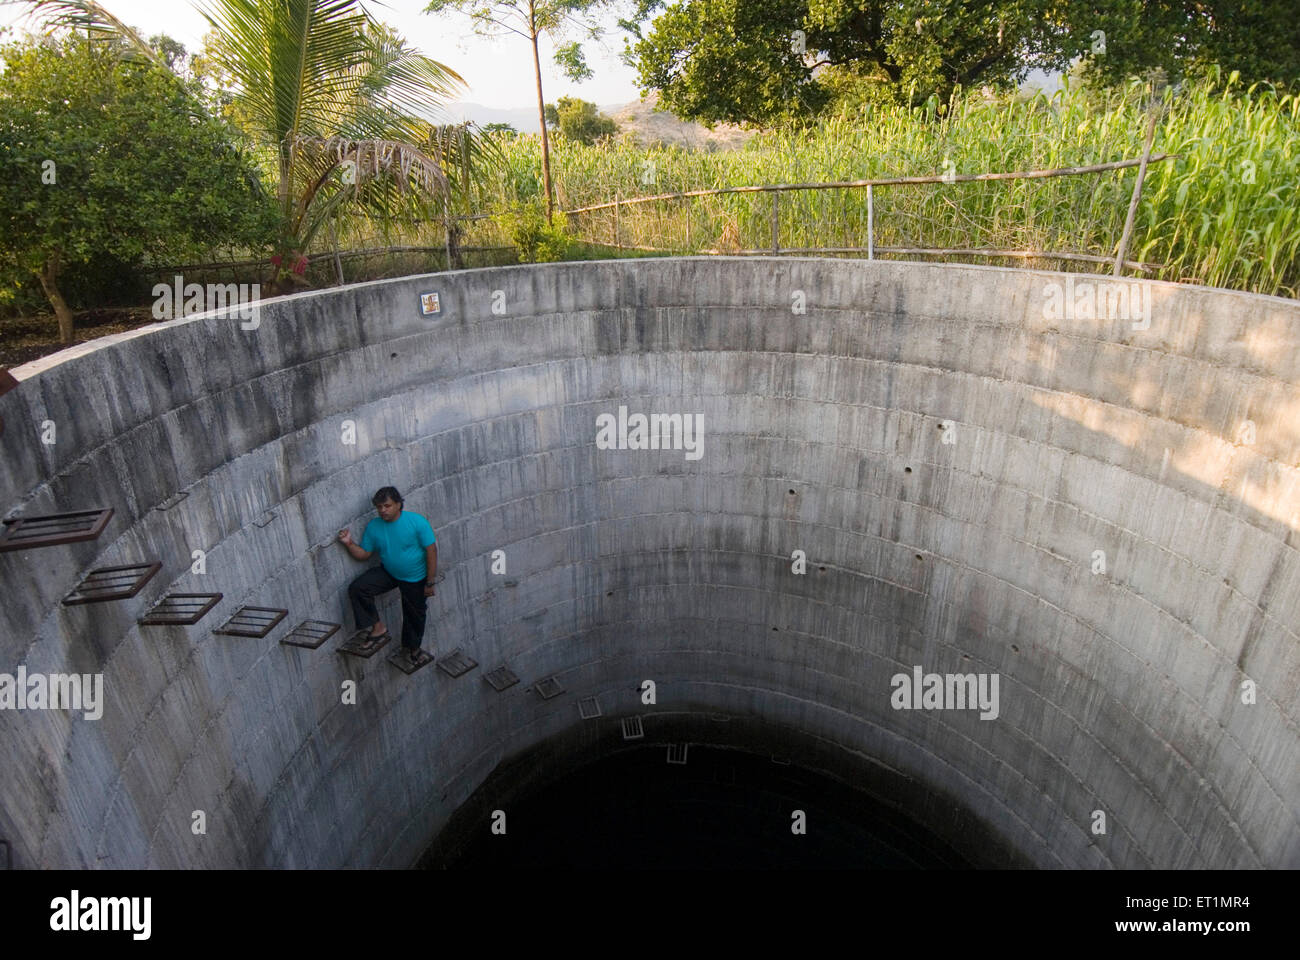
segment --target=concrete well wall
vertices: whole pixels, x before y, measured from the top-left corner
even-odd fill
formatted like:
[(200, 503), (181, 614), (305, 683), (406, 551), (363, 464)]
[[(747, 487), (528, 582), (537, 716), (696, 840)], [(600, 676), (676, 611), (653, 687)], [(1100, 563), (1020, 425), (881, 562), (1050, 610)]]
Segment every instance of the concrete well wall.
[[(493, 268), (353, 286), (265, 302), (253, 331), (227, 316), (189, 319), (92, 344), (13, 371), (21, 384), (0, 399), (0, 507), (8, 518), (106, 506), (116, 512), (99, 540), (1, 554), (0, 671), (103, 673), (106, 703), (98, 721), (67, 710), (0, 710), (0, 830), (23, 867), (409, 866), (497, 764), (551, 741), (612, 749), (621, 716), (736, 717), (798, 737), (807, 762), (896, 798), (976, 862), (1063, 867), (1300, 867), (1300, 305), (1290, 300), (1127, 280), (1124, 289), (1150, 297), (1150, 323), (1044, 307), (1065, 274), (963, 266), (804, 259), (689, 258)], [(345, 524), (360, 534), (374, 489), (390, 483), (433, 523), (445, 579), (431, 603), (426, 647), (466, 650), (481, 666), (458, 680), (430, 668), (408, 678), (383, 661), (338, 656), (338, 635), (315, 652), (277, 643), (304, 618), (352, 624), (344, 589), (362, 569), (333, 538)], [(997, 674), (1000, 713), (893, 709), (891, 677), (919, 665), (927, 672)], [(597, 416), (628, 412), (703, 416), (701, 451), (597, 449)], [(157, 559), (164, 569), (133, 599), (77, 607), (60, 603), (93, 568)], [(219, 606), (193, 627), (140, 627), (136, 621), (168, 591), (223, 593)], [(211, 633), (244, 604), (289, 609), (288, 619), (263, 641)], [(504, 662), (522, 682), (499, 694), (481, 676)], [(543, 701), (532, 684), (554, 674), (566, 693)], [(575, 702), (597, 695), (604, 717), (582, 721)], [(438, 291), (441, 313), (423, 317), (418, 295)], [(642, 705), (638, 688), (655, 679), (658, 704)], [(357, 704), (340, 703), (343, 681), (357, 681)], [(191, 573), (191, 552), (202, 549), (207, 573)], [(506, 574), (490, 572), (495, 550), (505, 551)], [(791, 572), (794, 551), (806, 553), (807, 573)], [(396, 593), (381, 609), (397, 623)]]

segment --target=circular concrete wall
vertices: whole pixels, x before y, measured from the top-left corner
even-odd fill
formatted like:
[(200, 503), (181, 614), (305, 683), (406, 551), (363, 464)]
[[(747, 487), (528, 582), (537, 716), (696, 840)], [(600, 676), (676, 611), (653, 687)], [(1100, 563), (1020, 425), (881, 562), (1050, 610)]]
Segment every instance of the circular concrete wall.
[[(689, 258), (498, 268), (368, 284), (266, 302), (253, 322), (207, 315), (95, 343), (13, 371), (21, 384), (1, 398), (0, 506), (8, 518), (111, 506), (115, 516), (98, 540), (0, 554), (5, 593), (0, 672), (103, 674), (103, 713), (0, 709), (0, 831), (21, 867), (408, 866), (498, 765), (537, 749), (563, 767), (618, 748), (623, 717), (641, 716), (647, 735), (743, 746), (780, 741), (789, 759), (861, 787), (924, 822), (972, 863), (1141, 868), (1300, 866), (1300, 306), (1292, 301), (1180, 286), (979, 267), (826, 260)], [(460, 678), (337, 655), (338, 635), (317, 651), (277, 643), (303, 618), (352, 624), (344, 589), (362, 569), (332, 538), (371, 517), (370, 493), (390, 483), (434, 525), (445, 579), (431, 603), (426, 646), (463, 649), (481, 665)], [(997, 680), (996, 710), (900, 708), (899, 680), (915, 671)], [(703, 423), (692, 447), (605, 450), (597, 425), (621, 409)], [(98, 605), (61, 604), (92, 568), (154, 560), (164, 566), (136, 597)], [(139, 626), (137, 621), (168, 591), (223, 593), (222, 602), (195, 627)], [(211, 632), (243, 604), (289, 609), (287, 621), (261, 641)], [(521, 682), (499, 693), (482, 677), (504, 663)], [(534, 684), (553, 675), (566, 692), (543, 700)], [(582, 720), (577, 701), (597, 696), (602, 717)], [(424, 317), (419, 294), (438, 292), (441, 312)], [(206, 573), (191, 572), (192, 551), (205, 551)], [(643, 681), (655, 681), (656, 704), (642, 703)]]

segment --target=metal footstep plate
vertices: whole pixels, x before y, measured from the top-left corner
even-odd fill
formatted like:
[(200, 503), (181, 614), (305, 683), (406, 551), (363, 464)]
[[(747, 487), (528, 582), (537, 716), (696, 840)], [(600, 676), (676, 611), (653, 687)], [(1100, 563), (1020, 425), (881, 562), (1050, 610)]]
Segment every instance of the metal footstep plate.
[(241, 607), (222, 627), (213, 631), (214, 634), (261, 639), (265, 637), (287, 616), (288, 610), (277, 608), (266, 608), (251, 606)]
[(365, 659), (370, 658), (392, 640), (391, 633), (384, 639), (377, 643), (367, 637), (369, 630), (362, 630), (343, 642), (338, 648), (338, 652)]
[(312, 620), (304, 620), (287, 635), (281, 639), (279, 643), (313, 649), (318, 648), (332, 635), (340, 629), (341, 625), (328, 622)]
[(425, 666), (434, 661), (434, 657), (425, 650), (420, 649), (418, 662), (413, 663), (410, 659), (408, 650), (400, 646), (386, 657), (387, 662), (400, 669), (403, 673), (410, 675)]
[(78, 587), (62, 601), (64, 605), (90, 604), (134, 597), (161, 568), (161, 562), (102, 567), (91, 571)]
[(223, 594), (174, 593), (166, 596), (138, 622), (144, 625), (194, 625), (222, 600)]
[(555, 676), (551, 676), (538, 681), (534, 686), (535, 692), (544, 700), (548, 700), (564, 692), (564, 689), (558, 680)]
[(501, 692), (518, 683), (520, 679), (504, 664), (483, 675), (486, 680), (497, 692)]
[(437, 662), (438, 667), (453, 678), (460, 677), (478, 665), (477, 661), (468, 656), (461, 648), (457, 648)]
[(40, 516), (20, 517), (4, 521), (5, 529), (0, 532), (0, 552), (64, 544), (97, 539), (103, 531), (113, 514), (113, 508), (96, 508), (88, 510)]

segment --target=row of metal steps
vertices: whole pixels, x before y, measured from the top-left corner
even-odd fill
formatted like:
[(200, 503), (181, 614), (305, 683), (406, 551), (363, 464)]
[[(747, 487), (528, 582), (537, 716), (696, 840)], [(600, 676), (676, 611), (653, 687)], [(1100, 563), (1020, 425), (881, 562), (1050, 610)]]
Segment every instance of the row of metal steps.
[[(98, 539), (114, 513), (112, 507), (6, 520), (0, 536), (0, 553)], [(92, 570), (62, 602), (66, 606), (115, 601), (135, 597), (163, 566), (158, 560), (142, 563), (103, 567)], [(137, 622), (143, 626), (187, 626), (196, 624), (224, 598), (222, 593), (172, 593), (165, 596)], [(213, 634), (261, 639), (267, 637), (288, 615), (287, 609), (246, 606), (240, 608)], [(317, 649), (343, 626), (337, 623), (305, 619), (278, 642), (308, 649)], [(439, 669), (455, 679), (463, 676), (479, 665), (459, 646), (436, 662)], [(373, 656), (389, 642), (367, 642), (362, 631), (341, 643), (337, 652), (365, 659)], [(436, 659), (426, 652), (414, 663), (400, 647), (387, 657), (387, 661), (409, 676)], [(485, 680), (499, 693), (517, 684), (520, 679), (504, 664), (483, 675)], [(533, 689), (545, 701), (564, 691), (554, 676), (539, 681)]]

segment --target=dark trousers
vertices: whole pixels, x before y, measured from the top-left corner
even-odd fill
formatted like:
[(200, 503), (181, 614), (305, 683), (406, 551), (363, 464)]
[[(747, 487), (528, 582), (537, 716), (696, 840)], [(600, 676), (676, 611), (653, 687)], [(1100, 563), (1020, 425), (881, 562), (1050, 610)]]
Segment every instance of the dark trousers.
[(395, 588), (400, 589), (402, 614), (401, 645), (406, 648), (418, 649), (421, 645), (425, 627), (427, 611), (426, 607), (427, 599), (424, 595), (424, 581), (409, 582), (396, 579), (381, 566), (376, 566), (361, 574), (349, 585), (348, 593), (357, 630), (372, 628), (379, 620), (374, 598)]

